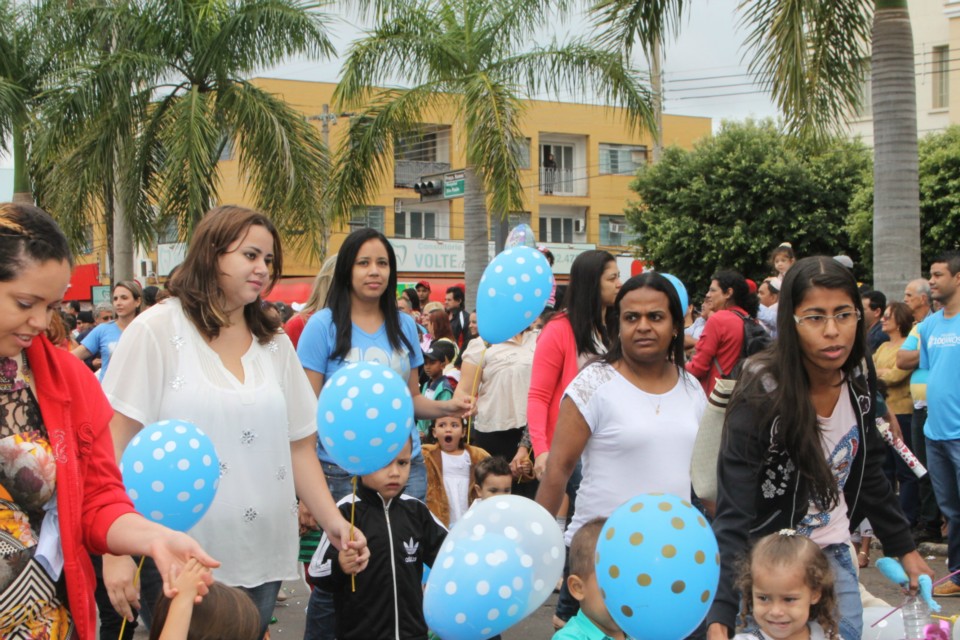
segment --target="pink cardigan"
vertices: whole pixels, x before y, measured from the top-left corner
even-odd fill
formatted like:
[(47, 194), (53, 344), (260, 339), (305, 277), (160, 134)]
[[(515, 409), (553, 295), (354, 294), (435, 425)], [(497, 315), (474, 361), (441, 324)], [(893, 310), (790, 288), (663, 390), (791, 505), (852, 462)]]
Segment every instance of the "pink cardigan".
[(561, 313), (546, 324), (538, 339), (533, 362), (532, 373), (527, 406), (527, 420), (534, 453), (538, 455), (545, 452), (549, 452), (558, 417), (560, 404), (565, 389), (578, 373), (578, 353), (572, 327), (566, 314)]

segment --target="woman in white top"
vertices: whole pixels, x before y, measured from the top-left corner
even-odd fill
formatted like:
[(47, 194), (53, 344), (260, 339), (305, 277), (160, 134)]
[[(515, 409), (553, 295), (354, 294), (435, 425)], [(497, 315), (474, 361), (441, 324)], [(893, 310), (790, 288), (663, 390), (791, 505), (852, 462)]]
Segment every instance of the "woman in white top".
[[(337, 546), (352, 546), (368, 556), (364, 537), (355, 529), (350, 541), (350, 524), (342, 518), (329, 492), (316, 453), (316, 398), (287, 335), (278, 332), (278, 322), (264, 313), (261, 299), (281, 277), (282, 255), (278, 233), (268, 218), (251, 210), (229, 206), (209, 211), (198, 225), (185, 260), (167, 286), (174, 296), (141, 316), (124, 332), (103, 387), (116, 412), (111, 427), (118, 454), (144, 425), (169, 417), (191, 421), (210, 435), (220, 459), (221, 477), (218, 493), (208, 512), (190, 532), (221, 559), (222, 567), (215, 576), (220, 582), (247, 590), (260, 610), (262, 631), (266, 630), (281, 582), (298, 577), (297, 497), (303, 501)], [(132, 561), (105, 560), (105, 582), (114, 585), (118, 564), (126, 579), (132, 576)], [(126, 599), (135, 602), (136, 594), (124, 578)]]
[(576, 513), (565, 534), (567, 545), (582, 524), (594, 518), (609, 516), (622, 502), (640, 493), (665, 492), (690, 500), (689, 469), (695, 437), (706, 400), (700, 384), (683, 369), (683, 312), (674, 286), (660, 274), (648, 271), (625, 282), (617, 295), (614, 310), (620, 325), (608, 328), (614, 342), (604, 359), (587, 365), (568, 387), (562, 399), (557, 428), (546, 469), (536, 500), (553, 514), (559, 506), (567, 479), (582, 454), (583, 476), (578, 495)]

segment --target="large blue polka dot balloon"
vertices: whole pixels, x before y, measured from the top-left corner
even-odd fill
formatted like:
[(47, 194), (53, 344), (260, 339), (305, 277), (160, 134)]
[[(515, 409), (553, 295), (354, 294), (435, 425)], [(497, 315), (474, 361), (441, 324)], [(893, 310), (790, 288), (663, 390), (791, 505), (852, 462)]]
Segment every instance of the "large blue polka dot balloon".
[(324, 385), (319, 398), (317, 419), (320, 441), (334, 462), (353, 475), (367, 474), (381, 469), (392, 461), (410, 436), (414, 423), (413, 401), (405, 379), (391, 369), (378, 363), (362, 362), (346, 365), (333, 374)]
[(550, 266), (543, 254), (535, 249), (527, 246), (518, 246), (506, 250), (496, 256), (486, 268), (480, 282), (477, 295), (478, 330), (483, 339), (491, 343), (501, 343), (511, 338), (530, 326), (543, 310), (550, 295), (554, 281)]
[(693, 632), (705, 616), (715, 596), (719, 579), (720, 561), (717, 543), (711, 528), (701, 513), (688, 502), (670, 494), (642, 494), (627, 501), (608, 518), (597, 542), (596, 575), (606, 605), (612, 617), (628, 636), (650, 640), (680, 640)]
[(431, 569), (424, 595), (424, 614), (429, 627), (441, 637), (460, 640), (484, 640), (511, 627), (541, 606), (551, 593), (562, 572), (564, 560), (563, 538), (554, 518), (543, 508), (531, 500), (518, 496), (501, 496), (475, 503), (450, 531)]
[(120, 468), (127, 493), (140, 513), (149, 519), (175, 530), (187, 531), (197, 523), (210, 507), (219, 485), (220, 472), (219, 459), (210, 438), (200, 429), (191, 423), (181, 420), (164, 420), (146, 426), (130, 441), (121, 458)]

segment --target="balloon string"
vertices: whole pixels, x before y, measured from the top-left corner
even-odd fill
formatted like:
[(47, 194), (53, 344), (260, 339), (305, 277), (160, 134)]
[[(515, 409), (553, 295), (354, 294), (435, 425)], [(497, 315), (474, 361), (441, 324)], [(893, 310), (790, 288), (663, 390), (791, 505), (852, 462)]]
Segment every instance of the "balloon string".
[[(141, 570), (145, 560), (146, 556), (141, 556), (136, 573), (135, 573), (133, 585), (135, 589), (138, 587)], [(127, 619), (128, 618), (124, 617), (121, 625), (118, 640), (122, 640), (124, 636), (124, 631), (127, 623)]]
[[(355, 512), (357, 481), (357, 477), (355, 474), (352, 478), (353, 496), (353, 500), (351, 501), (350, 530), (349, 538), (352, 542), (354, 533)], [(355, 573), (351, 575), (351, 591), (355, 593), (356, 589), (355, 580), (356, 575)]]
[[(485, 345), (483, 350), (481, 353), (473, 383), (470, 397), (472, 406), (475, 408), (475, 404), (477, 396), (477, 392), (481, 376), (482, 376), (482, 367), (487, 348)], [(468, 418), (467, 431), (467, 435), (466, 442), (469, 447), (471, 440), (473, 419), (476, 412), (473, 410)]]

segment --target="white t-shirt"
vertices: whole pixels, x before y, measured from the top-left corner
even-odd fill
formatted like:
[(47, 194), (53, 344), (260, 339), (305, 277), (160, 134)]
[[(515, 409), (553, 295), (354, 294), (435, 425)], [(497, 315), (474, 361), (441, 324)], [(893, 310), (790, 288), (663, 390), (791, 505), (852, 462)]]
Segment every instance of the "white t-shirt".
[(279, 334), (265, 346), (254, 340), (242, 360), (245, 381), (241, 382), (229, 372), (184, 313), (178, 299), (166, 300), (138, 317), (124, 332), (102, 386), (114, 409), (145, 425), (164, 419), (184, 419), (196, 425), (211, 437), (220, 460), (221, 476), (218, 492), (208, 512), (189, 532), (221, 565), (215, 577), (227, 585), (253, 587), (270, 581), (297, 579), (298, 531), (290, 443), (316, 434), (316, 398), (287, 335)]
[(449, 454), (441, 451), (442, 469), (443, 482), (450, 510), (450, 517), (449, 526), (452, 527), (468, 509), (468, 496), (471, 482), (470, 473), (471, 458), (464, 450), (458, 454)]
[(663, 394), (649, 394), (636, 387), (606, 362), (596, 362), (583, 369), (567, 388), (564, 394), (572, 399), (589, 426), (591, 435), (582, 454), (583, 478), (577, 497), (576, 515), (564, 534), (567, 546), (580, 526), (597, 517), (607, 517), (626, 500), (643, 493), (665, 492), (689, 501), (691, 480), (689, 470), (695, 440), (700, 420), (706, 405), (706, 398), (699, 382), (684, 370), (673, 389)]
[(859, 431), (855, 410), (850, 400), (848, 387), (845, 382), (840, 389), (840, 396), (831, 416), (827, 417), (817, 416), (821, 431), (821, 442), (824, 454), (836, 480), (839, 493), (838, 503), (830, 512), (823, 512), (811, 501), (806, 516), (800, 521), (797, 532), (810, 538), (821, 547), (846, 543), (849, 538), (849, 522), (843, 489), (849, 477), (851, 467), (860, 443)]

